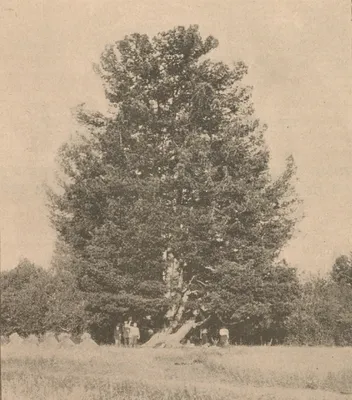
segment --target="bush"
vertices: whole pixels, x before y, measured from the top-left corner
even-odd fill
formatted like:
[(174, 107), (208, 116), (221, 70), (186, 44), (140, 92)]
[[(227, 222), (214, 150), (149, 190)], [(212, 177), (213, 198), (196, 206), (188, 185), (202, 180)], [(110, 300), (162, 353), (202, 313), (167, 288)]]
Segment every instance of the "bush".
[(286, 340), (287, 343), (293, 343), (303, 345), (352, 345), (352, 288), (344, 283), (339, 284), (329, 279), (324, 279), (315, 277), (302, 286), (302, 296), (295, 302), (294, 311), (286, 321), (286, 326), (288, 333)]
[(64, 271), (55, 274), (51, 271), (46, 271), (24, 258), (15, 269), (2, 273), (0, 277), (1, 297), (1, 313), (0, 317), (1, 327), (1, 335), (9, 335), (15, 332), (22, 336), (27, 336), (31, 334), (42, 334), (46, 331), (62, 332), (64, 330), (79, 334), (85, 329), (86, 319), (84, 298), (77, 289), (72, 275)]

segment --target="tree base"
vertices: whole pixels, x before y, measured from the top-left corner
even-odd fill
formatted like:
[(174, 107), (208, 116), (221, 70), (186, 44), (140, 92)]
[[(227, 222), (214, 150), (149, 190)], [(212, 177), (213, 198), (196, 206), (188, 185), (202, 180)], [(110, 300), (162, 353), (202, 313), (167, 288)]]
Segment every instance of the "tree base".
[(166, 329), (153, 335), (147, 342), (143, 344), (143, 347), (152, 347), (150, 348), (164, 347), (169, 348), (180, 347), (181, 345), (180, 343), (191, 330), (197, 326), (194, 320), (187, 320), (175, 333), (171, 333), (172, 331), (170, 327)]

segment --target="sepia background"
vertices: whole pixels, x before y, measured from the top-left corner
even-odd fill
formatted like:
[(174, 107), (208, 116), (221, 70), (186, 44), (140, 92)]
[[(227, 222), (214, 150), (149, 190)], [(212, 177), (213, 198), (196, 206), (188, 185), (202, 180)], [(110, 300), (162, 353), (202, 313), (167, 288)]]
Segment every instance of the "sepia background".
[(269, 125), (266, 136), (271, 152), (273, 174), (281, 169), (287, 156), (293, 153), (298, 169), (297, 189), (303, 201), (302, 209), (306, 216), (299, 225), (296, 235), (284, 252), (286, 259), (301, 270), (314, 272), (330, 270), (335, 257), (352, 249), (352, 137), (349, 113), (351, 106), (351, 26), (350, 5), (345, 0), (196, 0), (168, 1), (146, 0), (131, 1), (109, 0), (2, 0), (0, 7), (0, 41), (1, 57), (0, 80), (0, 216), (2, 269), (14, 268), (21, 256), (45, 267), (49, 267), (55, 236), (49, 225), (43, 184), (54, 182), (56, 153), (59, 147), (77, 129), (71, 115), (71, 109), (81, 103), (103, 110), (106, 105), (100, 81), (92, 69), (92, 63), (97, 62), (105, 45), (135, 31), (152, 34), (180, 25), (198, 24), (203, 35), (213, 34), (220, 42), (220, 46), (212, 55), (227, 62), (242, 60), (250, 67), (246, 82), (254, 86), (254, 105), (261, 120)]

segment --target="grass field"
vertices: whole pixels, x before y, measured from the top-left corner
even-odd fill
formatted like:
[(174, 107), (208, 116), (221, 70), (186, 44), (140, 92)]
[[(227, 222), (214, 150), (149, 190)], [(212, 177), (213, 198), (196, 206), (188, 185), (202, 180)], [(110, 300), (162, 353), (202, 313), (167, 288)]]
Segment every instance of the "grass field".
[(114, 399), (139, 400), (226, 400), (230, 399), (253, 400), (312, 400), (352, 400), (352, 348), (341, 348), (247, 347), (238, 346), (226, 349), (211, 348), (147, 349), (142, 348), (128, 349), (103, 346), (88, 351), (77, 346), (71, 349), (44, 349), (40, 347), (18, 346), (7, 345), (1, 347), (2, 369), (2, 400), (62, 400), (110, 400)]

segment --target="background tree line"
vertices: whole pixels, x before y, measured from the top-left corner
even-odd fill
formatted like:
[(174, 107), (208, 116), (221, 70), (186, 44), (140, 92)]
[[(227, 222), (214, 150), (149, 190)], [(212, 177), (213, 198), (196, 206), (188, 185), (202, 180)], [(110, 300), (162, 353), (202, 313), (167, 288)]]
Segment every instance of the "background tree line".
[[(352, 255), (342, 256), (337, 259), (330, 273), (324, 277), (312, 275), (297, 284), (290, 309), (283, 314), (281, 308), (285, 305), (279, 300), (288, 295), (280, 292), (279, 282), (272, 289), (276, 304), (275, 315), (265, 304), (264, 300), (255, 307), (249, 303), (237, 308), (239, 322), (230, 327), (233, 342), (247, 344), (259, 344), (273, 340), (273, 344), (280, 343), (302, 345), (325, 345), (352, 346)], [(9, 335), (16, 332), (24, 336), (31, 334), (41, 334), (47, 331), (59, 333), (67, 331), (77, 336), (88, 329), (99, 341), (97, 325), (87, 307), (88, 301), (86, 295), (78, 290), (74, 277), (64, 269), (56, 267), (49, 271), (45, 270), (24, 259), (13, 270), (2, 272), (0, 276), (1, 300), (1, 310), (0, 319), (1, 335)], [(106, 334), (100, 343), (111, 343), (113, 339), (113, 324), (122, 319), (112, 312), (110, 316), (111, 321), (105, 326)], [(217, 320), (208, 322), (216, 327), (220, 326)], [(256, 290), (252, 284), (248, 294)], [(142, 329), (150, 328), (147, 323)], [(297, 273), (291, 269), (293, 276)]]
[[(84, 131), (62, 146), (59, 155), (61, 176), (57, 182), (60, 190), (48, 190), (51, 221), (57, 232), (58, 244), (53, 273), (43, 271), (27, 262), (2, 277), (4, 304), (8, 307), (24, 296), (23, 305), (35, 304), (37, 328), (90, 330), (98, 342), (110, 342), (115, 322), (130, 316), (152, 329), (170, 334), (191, 320), (211, 321), (212, 326), (227, 325), (236, 341), (254, 343), (274, 339), (280, 342), (298, 338), (293, 329), (301, 320), (302, 292), (313, 302), (319, 286), (316, 282), (309, 287), (300, 283), (295, 269), (279, 260), (280, 252), (293, 236), (300, 202), (294, 190), (295, 164), (290, 156), (280, 176), (273, 178), (269, 166), (270, 155), (264, 138), (267, 127), (256, 118), (251, 98), (251, 87), (243, 82), (248, 69), (241, 60), (230, 65), (210, 59), (208, 54), (219, 45), (213, 36), (202, 38), (197, 25), (186, 28), (181, 26), (151, 37), (136, 33), (107, 46), (95, 68), (102, 80), (109, 106), (105, 113), (88, 110), (82, 105), (76, 109), (76, 118)], [(340, 266), (328, 286), (332, 296), (335, 285), (348, 288), (348, 284), (340, 277), (350, 273)], [(9, 322), (17, 315), (16, 324), (21, 328), (21, 316), (6, 309), (5, 316)], [(17, 291), (11, 282), (17, 282)], [(24, 287), (19, 283), (23, 277)]]

